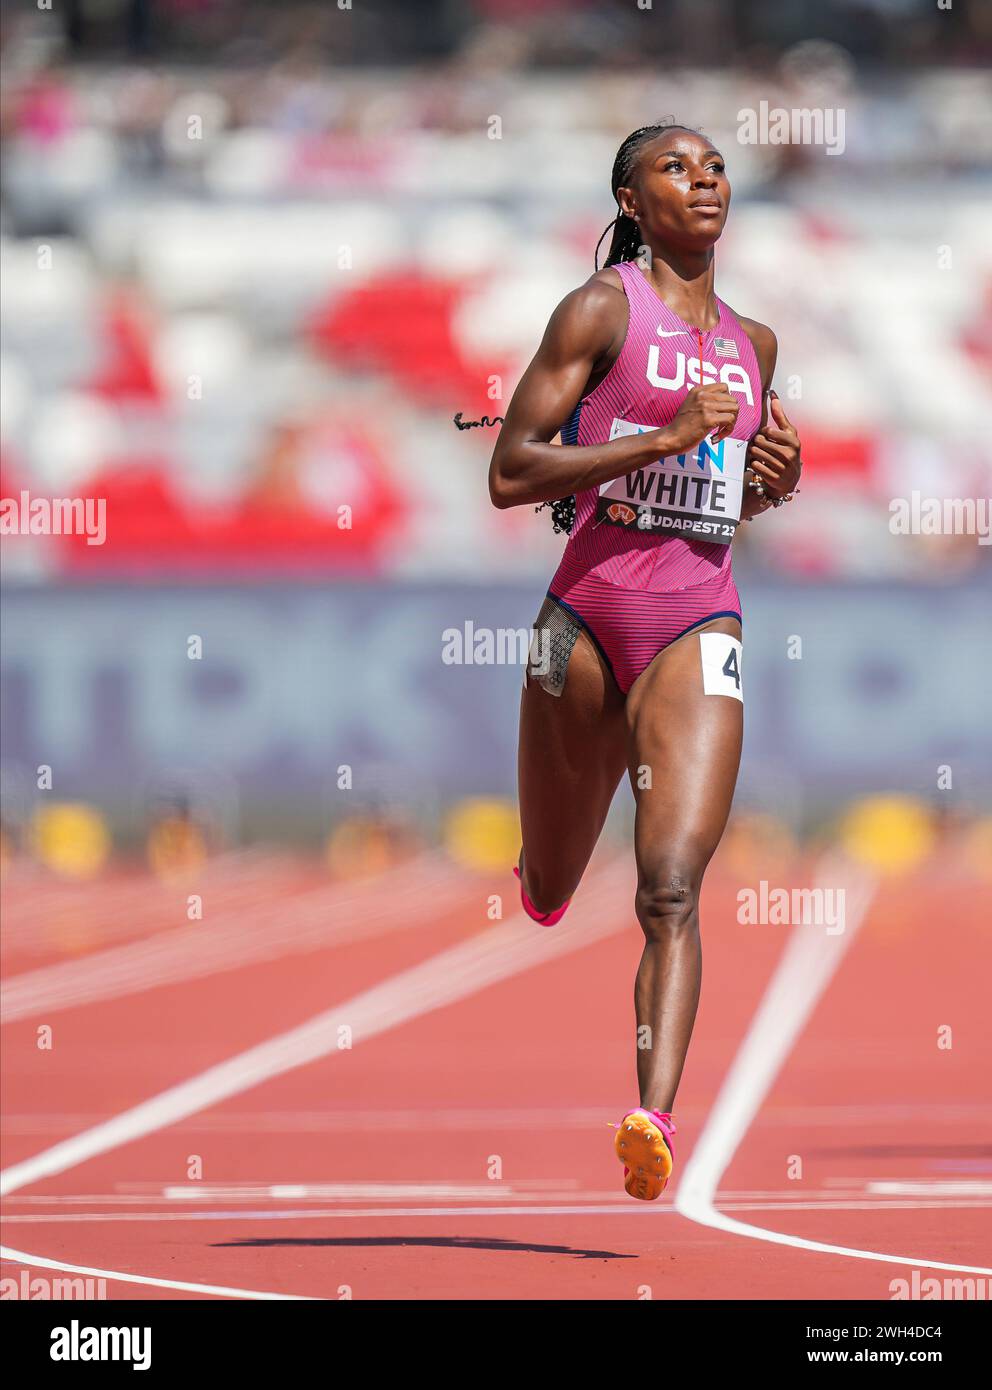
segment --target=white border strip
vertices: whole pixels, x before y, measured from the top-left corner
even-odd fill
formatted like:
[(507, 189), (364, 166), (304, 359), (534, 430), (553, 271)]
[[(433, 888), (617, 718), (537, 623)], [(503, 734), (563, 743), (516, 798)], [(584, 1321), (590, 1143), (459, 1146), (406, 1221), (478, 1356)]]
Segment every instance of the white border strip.
[(692, 1222), (735, 1235), (806, 1250), (898, 1265), (989, 1275), (992, 1269), (874, 1252), (816, 1241), (735, 1220), (716, 1208), (715, 1201), (720, 1182), (798, 1038), (843, 959), (866, 914), (874, 896), (877, 881), (848, 858), (838, 855), (824, 858), (817, 873), (817, 886), (833, 889), (845, 887), (845, 931), (829, 937), (825, 930), (807, 926), (792, 926), (792, 934), (711, 1111), (706, 1125), (689, 1159), (675, 1197), (675, 1210)]
[(152, 1278), (113, 1271), (69, 1264), (22, 1252), (6, 1247), (0, 1247), (0, 1259), (19, 1263), (25, 1266), (63, 1271), (94, 1278), (208, 1294), (252, 1300), (322, 1301), (299, 1295), (255, 1291), (228, 1287)]
[[(557, 1204), (454, 1206), (391, 1207), (278, 1209), (274, 1208), (203, 1210), (197, 1208), (159, 1212), (74, 1212), (51, 1214), (21, 1214), (4, 1217), (4, 1224), (44, 1225), (53, 1224), (196, 1222), (209, 1221), (304, 1220), (360, 1217), (364, 1219), (452, 1216), (490, 1216), (609, 1215), (646, 1217), (644, 1212), (611, 1196), (608, 1200), (598, 1204), (561, 1203)], [(931, 1202), (912, 1200), (888, 1202), (846, 1201), (820, 1202), (720, 1202), (724, 1211), (904, 1211), (990, 1208), (992, 1204), (972, 1201)], [(651, 1215), (679, 1215), (673, 1203), (656, 1204)]]

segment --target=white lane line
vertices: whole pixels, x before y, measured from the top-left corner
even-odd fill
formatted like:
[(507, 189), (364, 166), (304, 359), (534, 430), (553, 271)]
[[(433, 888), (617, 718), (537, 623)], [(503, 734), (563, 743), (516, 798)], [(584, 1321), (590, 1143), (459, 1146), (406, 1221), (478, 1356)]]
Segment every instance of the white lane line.
[(544, 1181), (509, 1183), (434, 1182), (412, 1183), (391, 1182), (306, 1184), (292, 1183), (261, 1185), (208, 1185), (198, 1190), (194, 1185), (169, 1185), (142, 1199), (188, 1202), (263, 1200), (319, 1200), (341, 1202), (425, 1199), (504, 1201), (511, 1197), (524, 1201), (529, 1191), (558, 1191), (570, 1185), (553, 1178)]
[[(216, 1186), (194, 1198), (184, 1189), (171, 1189), (160, 1184), (128, 1184), (113, 1193), (31, 1195), (16, 1193), (4, 1199), (7, 1208), (55, 1212), (63, 1208), (137, 1208), (146, 1211), (158, 1206), (176, 1209), (175, 1202), (228, 1203), (296, 1201), (301, 1202), (386, 1202), (415, 1197), (453, 1200), (482, 1199), (491, 1203), (505, 1202), (509, 1197), (533, 1203), (540, 1200), (611, 1201), (630, 1207), (630, 1198), (615, 1189), (596, 1191), (580, 1189), (578, 1179), (548, 1179), (520, 1180), (484, 1187), (471, 1184), (353, 1184), (346, 1193), (342, 1184), (249, 1184), (226, 1187)], [(795, 1193), (771, 1190), (727, 1191), (717, 1198), (721, 1209), (767, 1206), (785, 1210), (789, 1208), (814, 1209), (838, 1204), (866, 1206), (876, 1210), (924, 1205), (928, 1208), (958, 1207), (983, 1208), (992, 1205), (992, 1195), (950, 1195), (938, 1192), (923, 1196), (872, 1195), (862, 1188), (856, 1190), (816, 1189)]]
[(954, 1197), (981, 1196), (992, 1196), (992, 1182), (977, 1180), (923, 1180), (919, 1181), (877, 1181), (867, 1182), (866, 1192), (882, 1195), (932, 1197), (944, 1194)]
[[(653, 1204), (650, 1213), (634, 1205), (632, 1199), (604, 1194), (605, 1200), (599, 1203), (534, 1203), (514, 1205), (492, 1203), (482, 1206), (461, 1205), (444, 1207), (432, 1206), (398, 1208), (383, 1206), (356, 1208), (277, 1208), (200, 1210), (195, 1208), (157, 1212), (143, 1211), (48, 1213), (36, 1215), (22, 1214), (4, 1217), (4, 1224), (42, 1224), (179, 1222), (253, 1220), (295, 1220), (363, 1217), (372, 1219), (423, 1218), (457, 1215), (483, 1216), (616, 1215), (638, 1215), (642, 1220), (651, 1215), (676, 1213), (675, 1203)], [(979, 1200), (953, 1200), (948, 1203), (906, 1199), (893, 1201), (779, 1202), (721, 1202), (721, 1210), (746, 1211), (906, 1211), (990, 1208), (992, 1203)]]
[(393, 870), (374, 884), (364, 882), (328, 884), (287, 899), (261, 904), (247, 919), (243, 903), (223, 910), (205, 922), (182, 926), (86, 956), (17, 974), (0, 986), (0, 1022), (5, 1024), (241, 968), (248, 965), (422, 926), (426, 915), (439, 913), (465, 898), (471, 879), (433, 854)]
[(129, 1274), (116, 1271), (74, 1265), (37, 1256), (6, 1247), (0, 1247), (0, 1259), (36, 1268), (42, 1268), (67, 1272), (84, 1276), (128, 1283), (251, 1300), (306, 1301), (319, 1301), (300, 1295), (264, 1292), (221, 1286), (154, 1278)]
[(874, 896), (876, 884), (871, 875), (840, 854), (820, 861), (816, 885), (825, 889), (845, 888), (845, 932), (832, 936), (813, 927), (796, 925), (714, 1104), (705, 1128), (690, 1156), (674, 1200), (680, 1214), (698, 1224), (748, 1238), (808, 1250), (885, 1263), (989, 1275), (992, 1269), (874, 1252), (816, 1241), (739, 1221), (718, 1210), (715, 1204), (719, 1184), (783, 1065), (857, 933)]
[[(632, 1198), (621, 1204), (617, 1202), (581, 1205), (567, 1204), (500, 1206), (414, 1206), (403, 1208), (329, 1208), (324, 1210), (302, 1209), (276, 1210), (272, 1209), (141, 1213), (79, 1213), (60, 1216), (14, 1217), (7, 1219), (22, 1224), (95, 1223), (121, 1221), (131, 1223), (257, 1220), (362, 1219), (424, 1218), (466, 1216), (480, 1217), (582, 1215), (637, 1215), (644, 1219), (644, 1211), (634, 1207)], [(652, 1209), (654, 1215), (675, 1214), (674, 1205), (655, 1203)]]
[(493, 984), (587, 945), (627, 927), (626, 913), (617, 910), (618, 901), (631, 901), (632, 874), (626, 865), (612, 864), (592, 878), (566, 918), (554, 929), (540, 929), (521, 913), (402, 972), (297, 1027), (234, 1056), (120, 1114), (0, 1172), (0, 1195), (5, 1195), (161, 1129), (193, 1113), (289, 1071), (338, 1052), (349, 1035), (355, 1045), (407, 1021), (469, 996)]

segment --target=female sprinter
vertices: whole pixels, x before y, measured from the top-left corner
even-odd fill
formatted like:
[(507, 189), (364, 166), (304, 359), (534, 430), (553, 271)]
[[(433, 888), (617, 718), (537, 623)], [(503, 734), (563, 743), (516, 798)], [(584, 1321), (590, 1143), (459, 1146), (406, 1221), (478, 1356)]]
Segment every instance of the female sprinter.
[(730, 561), (736, 523), (791, 497), (800, 475), (800, 442), (771, 387), (778, 342), (769, 327), (737, 315), (714, 293), (714, 247), (726, 222), (731, 193), (723, 159), (700, 134), (683, 126), (639, 128), (621, 144), (611, 184), (619, 208), (606, 265), (560, 303), (510, 403), (490, 467), (490, 494), (496, 507), (551, 503), (556, 528), (572, 533), (537, 621), (522, 699), (519, 747), (519, 790), (523, 846), (517, 870), (524, 909), (549, 928), (561, 918), (592, 854), (622, 773), (627, 770), (635, 796), (636, 914), (646, 938), (635, 987), (638, 1052), (639, 1106), (623, 1115), (615, 1140), (629, 1195), (649, 1201), (662, 1193), (672, 1169), (672, 1110), (697, 1009), (701, 972), (698, 902), (703, 875), (728, 820), (742, 745), (741, 610)]

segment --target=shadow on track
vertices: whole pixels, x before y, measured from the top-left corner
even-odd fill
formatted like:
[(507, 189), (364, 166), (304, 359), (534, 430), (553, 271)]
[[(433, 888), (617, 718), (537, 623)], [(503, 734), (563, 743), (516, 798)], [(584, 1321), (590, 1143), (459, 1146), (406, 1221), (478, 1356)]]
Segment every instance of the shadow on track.
[(390, 1247), (415, 1246), (571, 1255), (584, 1259), (613, 1259), (638, 1258), (637, 1255), (599, 1250), (590, 1250), (560, 1245), (539, 1244), (494, 1238), (426, 1236), (398, 1237), (386, 1236), (382, 1237), (270, 1238), (250, 1238), (214, 1243), (214, 1248), (283, 1247)]

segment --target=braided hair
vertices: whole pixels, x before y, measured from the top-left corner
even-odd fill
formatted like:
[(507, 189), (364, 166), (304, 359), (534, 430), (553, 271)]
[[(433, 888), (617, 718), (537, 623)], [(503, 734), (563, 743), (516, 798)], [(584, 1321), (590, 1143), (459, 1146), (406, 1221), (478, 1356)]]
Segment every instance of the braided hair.
[(613, 234), (604, 268), (637, 258), (642, 246), (640, 231), (635, 220), (625, 214), (619, 204), (618, 189), (627, 186), (645, 145), (671, 130), (688, 129), (675, 122), (640, 127), (625, 138), (618, 151), (613, 166), (611, 185), (618, 212), (612, 222), (608, 224), (597, 244), (594, 259), (595, 270), (599, 270), (598, 259), (599, 247), (612, 226)]
[[(622, 211), (617, 197), (619, 188), (627, 186), (645, 145), (671, 130), (687, 129), (678, 123), (672, 121), (639, 128), (626, 137), (619, 148), (613, 166), (611, 187), (619, 211), (603, 232), (597, 244), (594, 256), (594, 268), (598, 271), (599, 248), (612, 227), (613, 233), (604, 268), (638, 258), (642, 245), (641, 234), (636, 222)], [(556, 501), (542, 503), (535, 511), (550, 505), (554, 531), (571, 533), (575, 519), (575, 497), (573, 495)]]

